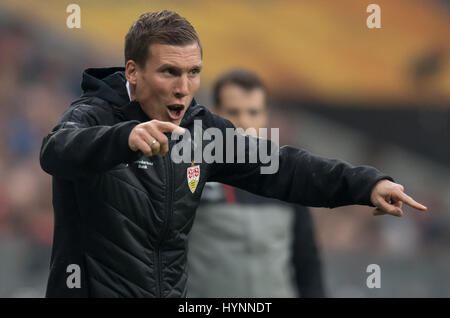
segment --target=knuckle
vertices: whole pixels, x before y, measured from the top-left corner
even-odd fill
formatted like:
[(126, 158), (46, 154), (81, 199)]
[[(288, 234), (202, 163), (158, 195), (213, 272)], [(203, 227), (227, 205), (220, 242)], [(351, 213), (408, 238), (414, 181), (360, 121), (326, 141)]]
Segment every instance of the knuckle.
[(147, 131), (146, 126), (143, 126), (139, 128), (136, 133), (140, 136), (141, 136), (145, 135), (146, 131)]
[(140, 124), (142, 129), (147, 130), (148, 130), (148, 128), (153, 126), (154, 124), (153, 125), (153, 120), (151, 121), (145, 122), (141, 124)]

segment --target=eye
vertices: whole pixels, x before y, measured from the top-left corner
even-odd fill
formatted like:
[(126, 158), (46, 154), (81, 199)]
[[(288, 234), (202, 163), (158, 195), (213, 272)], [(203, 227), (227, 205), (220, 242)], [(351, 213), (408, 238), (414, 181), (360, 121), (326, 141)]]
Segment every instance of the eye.
[(251, 109), (248, 111), (249, 115), (254, 117), (258, 115), (259, 115), (260, 111), (259, 110)]
[(164, 68), (162, 72), (173, 76), (177, 76), (178, 74), (177, 70), (173, 68), (166, 68), (165, 70)]
[(227, 114), (230, 116), (238, 116), (240, 112), (238, 109), (229, 109), (228, 111), (227, 109)]
[(200, 69), (199, 68), (195, 68), (191, 70), (190, 69), (190, 74), (195, 75), (195, 74), (199, 74), (200, 73)]

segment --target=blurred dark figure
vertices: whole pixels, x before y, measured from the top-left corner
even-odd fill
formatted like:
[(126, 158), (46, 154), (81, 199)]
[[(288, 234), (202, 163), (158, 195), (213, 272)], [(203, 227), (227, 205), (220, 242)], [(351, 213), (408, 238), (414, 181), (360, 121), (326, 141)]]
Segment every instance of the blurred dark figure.
[[(306, 207), (286, 204), (276, 200), (264, 198), (239, 189), (217, 183), (207, 183), (203, 192), (202, 202), (197, 210), (196, 220), (189, 236), (188, 271), (188, 297), (325, 297), (321, 273), (321, 266), (314, 236), (313, 221), (309, 211)], [(214, 112), (228, 119), (236, 126), (244, 129), (253, 128), (258, 132), (259, 128), (267, 127), (266, 92), (264, 85), (256, 75), (246, 70), (232, 70), (219, 78), (214, 87)]]

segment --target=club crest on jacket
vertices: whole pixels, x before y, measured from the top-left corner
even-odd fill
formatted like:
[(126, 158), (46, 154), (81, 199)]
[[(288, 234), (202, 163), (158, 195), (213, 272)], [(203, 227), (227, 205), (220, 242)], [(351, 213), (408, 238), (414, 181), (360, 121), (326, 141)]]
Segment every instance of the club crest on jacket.
[(199, 182), (200, 176), (200, 166), (198, 165), (192, 165), (191, 167), (187, 168), (187, 179), (189, 188), (193, 194), (196, 189)]

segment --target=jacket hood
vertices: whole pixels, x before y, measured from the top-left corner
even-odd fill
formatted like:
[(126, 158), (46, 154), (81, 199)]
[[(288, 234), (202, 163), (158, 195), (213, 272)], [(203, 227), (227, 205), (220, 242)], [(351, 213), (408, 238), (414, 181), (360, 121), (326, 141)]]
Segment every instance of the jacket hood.
[[(83, 91), (82, 97), (96, 97), (104, 100), (116, 106), (121, 106), (129, 104), (130, 102), (126, 87), (125, 68), (123, 67), (110, 67), (108, 68), (88, 68), (83, 73), (81, 87)], [(186, 121), (190, 122), (193, 118), (196, 115), (204, 109), (204, 107), (198, 105), (194, 98), (193, 98), (184, 116), (183, 120), (184, 124)]]
[(111, 67), (109, 68), (88, 68), (83, 73), (81, 87), (83, 91), (82, 97), (97, 97), (107, 101), (115, 105), (120, 106), (129, 103), (129, 99), (126, 87), (126, 79), (124, 73), (125, 69), (122, 67)]

